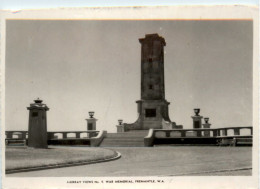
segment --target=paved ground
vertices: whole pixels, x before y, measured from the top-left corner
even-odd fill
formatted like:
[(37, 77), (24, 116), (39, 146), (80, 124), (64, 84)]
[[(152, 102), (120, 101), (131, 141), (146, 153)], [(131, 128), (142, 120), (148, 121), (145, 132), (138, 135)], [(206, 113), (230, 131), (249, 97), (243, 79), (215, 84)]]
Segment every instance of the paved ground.
[(53, 169), (12, 174), (6, 175), (12, 177), (58, 177), (97, 176), (155, 176), (201, 175), (251, 175), (252, 159), (252, 147), (186, 147), (182, 146), (178, 147), (169, 146), (167, 147), (141, 148), (143, 147), (135, 148), (110, 148), (120, 152), (123, 156), (119, 159), (114, 161), (88, 165), (72, 167)]

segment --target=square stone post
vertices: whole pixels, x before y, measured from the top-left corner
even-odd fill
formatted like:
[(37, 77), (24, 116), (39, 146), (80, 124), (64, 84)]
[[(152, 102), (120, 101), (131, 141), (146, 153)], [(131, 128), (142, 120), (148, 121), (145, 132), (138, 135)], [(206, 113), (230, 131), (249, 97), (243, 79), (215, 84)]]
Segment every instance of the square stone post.
[(186, 131), (180, 131), (181, 133), (181, 137), (186, 137)]
[(90, 119), (86, 119), (87, 123), (87, 131), (91, 131), (94, 130), (95, 132), (96, 128), (96, 125), (97, 119), (93, 118), (88, 118)]
[(12, 139), (13, 135), (13, 132), (7, 131), (6, 134), (8, 139)]
[[(206, 129), (210, 129), (211, 124), (207, 121), (209, 121), (209, 118), (207, 117), (204, 118), (205, 123), (203, 124), (203, 128)], [(210, 130), (207, 130), (203, 132), (204, 136), (206, 137), (210, 137)], [(214, 135), (214, 130), (213, 132), (213, 137)]]
[(166, 137), (170, 137), (170, 133), (172, 132), (169, 131), (165, 131)]
[(197, 133), (197, 137), (201, 137), (202, 135), (202, 131), (198, 131), (200, 130), (196, 131)]
[[(204, 125), (203, 123), (203, 128), (208, 129), (210, 128), (211, 124), (209, 123), (205, 123)], [(204, 131), (204, 136), (206, 137), (210, 137), (210, 131), (208, 130), (209, 131)]]
[(227, 129), (223, 129), (222, 131), (222, 135), (225, 136), (227, 136)]
[(193, 129), (196, 129), (201, 128), (202, 124), (201, 121), (203, 117), (204, 116), (201, 116), (197, 115), (199, 116), (194, 115), (196, 116), (191, 116), (191, 117), (193, 120)]
[(201, 128), (201, 124), (202, 126), (201, 122), (202, 118), (204, 117), (199, 115), (200, 111), (200, 109), (199, 108), (195, 108), (194, 111), (195, 115), (190, 117), (193, 119), (193, 129), (197, 129)]
[(125, 132), (125, 125), (123, 124), (119, 125), (116, 125), (117, 129), (117, 133)]
[(67, 137), (67, 133), (62, 133), (63, 137), (63, 139), (66, 139)]
[(77, 132), (76, 134), (76, 138), (80, 138), (80, 133)]
[(93, 115), (94, 117), (94, 113), (95, 112), (91, 111), (89, 113), (90, 118), (86, 119), (87, 123), (87, 131), (95, 131), (96, 129), (96, 125), (97, 119), (94, 118)]
[(22, 132), (22, 137), (21, 135), (22, 139), (26, 139), (26, 132)]
[(234, 131), (234, 135), (240, 135), (240, 129), (239, 128), (235, 128)]
[(42, 100), (38, 99), (33, 101), (36, 102), (29, 105), (31, 106), (26, 108), (29, 110), (29, 118), (28, 145), (29, 147), (38, 148), (48, 148), (47, 139), (48, 141), (47, 130), (47, 116), (46, 112), (50, 109), (45, 105), (47, 104), (42, 104)]
[(217, 130), (213, 130), (213, 135), (214, 137), (218, 136), (218, 131)]
[(122, 119), (119, 119), (118, 121), (118, 125), (116, 125), (117, 129), (117, 133), (119, 133), (126, 132), (126, 129), (125, 124), (124, 124)]

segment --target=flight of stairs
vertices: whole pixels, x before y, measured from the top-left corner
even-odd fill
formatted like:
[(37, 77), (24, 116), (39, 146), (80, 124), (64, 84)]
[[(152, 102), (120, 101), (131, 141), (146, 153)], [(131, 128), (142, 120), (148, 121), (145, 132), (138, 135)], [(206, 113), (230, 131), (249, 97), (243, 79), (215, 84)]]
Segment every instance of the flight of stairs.
[(135, 131), (130, 131), (122, 133), (107, 133), (107, 137), (103, 139), (102, 144), (101, 142), (100, 147), (143, 147), (144, 145), (144, 137), (147, 136), (148, 132), (148, 130), (133, 130)]

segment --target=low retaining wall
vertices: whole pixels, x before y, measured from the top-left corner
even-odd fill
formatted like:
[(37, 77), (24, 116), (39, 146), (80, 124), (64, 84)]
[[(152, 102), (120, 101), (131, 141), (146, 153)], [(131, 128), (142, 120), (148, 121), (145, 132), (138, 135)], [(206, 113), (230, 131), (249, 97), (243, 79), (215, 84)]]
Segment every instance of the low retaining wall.
[[(235, 127), (207, 129), (154, 129), (150, 129), (148, 135), (144, 139), (144, 143), (146, 147), (151, 147), (158, 144), (163, 144), (184, 145), (218, 145), (222, 146), (226, 145), (239, 146), (239, 145), (244, 146), (252, 146), (253, 142), (252, 138), (253, 128), (248, 126), (246, 127)], [(240, 135), (240, 129), (250, 129), (250, 135)], [(227, 135), (227, 130), (233, 130), (234, 135)]]
[(183, 145), (218, 145), (218, 139), (216, 138), (155, 138), (154, 141), (154, 145), (162, 144), (166, 144)]
[(102, 132), (98, 132), (100, 133), (95, 137), (90, 138), (90, 144), (92, 147), (96, 147), (100, 145), (103, 140), (106, 136), (107, 135), (107, 131), (100, 131)]

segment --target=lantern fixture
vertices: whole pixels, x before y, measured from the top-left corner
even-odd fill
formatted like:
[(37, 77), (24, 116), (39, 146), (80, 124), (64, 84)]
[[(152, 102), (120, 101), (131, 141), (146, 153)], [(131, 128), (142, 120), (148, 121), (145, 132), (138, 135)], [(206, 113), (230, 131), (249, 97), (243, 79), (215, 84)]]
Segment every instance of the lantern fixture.
[(90, 111), (89, 114), (90, 118), (93, 118), (94, 114), (94, 111)]
[(120, 119), (118, 121), (119, 125), (122, 125), (123, 121), (124, 120)]
[(208, 123), (209, 119), (210, 118), (206, 117), (204, 119), (205, 123)]
[(198, 116), (199, 116), (200, 110), (199, 108), (195, 108), (194, 111), (195, 115)]
[(38, 98), (35, 100), (33, 101), (38, 104), (42, 103), (43, 100), (41, 100)]

